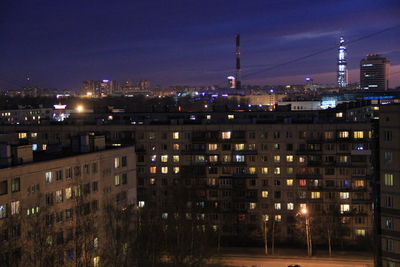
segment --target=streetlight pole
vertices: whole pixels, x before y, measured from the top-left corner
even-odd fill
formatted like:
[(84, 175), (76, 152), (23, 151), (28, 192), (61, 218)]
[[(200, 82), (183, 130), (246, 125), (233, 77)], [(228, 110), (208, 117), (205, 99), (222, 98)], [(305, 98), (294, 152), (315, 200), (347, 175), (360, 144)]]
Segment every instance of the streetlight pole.
[(267, 225), (268, 219), (269, 218), (265, 217), (264, 222), (264, 237), (265, 251), (265, 255), (268, 255), (268, 242), (267, 238), (268, 232), (268, 227)]
[(308, 256), (312, 256), (312, 242), (311, 238), (310, 225), (308, 211), (306, 208), (303, 208), (301, 211), (301, 213), (305, 216), (305, 220), (306, 224), (305, 225), (307, 244), (307, 248)]

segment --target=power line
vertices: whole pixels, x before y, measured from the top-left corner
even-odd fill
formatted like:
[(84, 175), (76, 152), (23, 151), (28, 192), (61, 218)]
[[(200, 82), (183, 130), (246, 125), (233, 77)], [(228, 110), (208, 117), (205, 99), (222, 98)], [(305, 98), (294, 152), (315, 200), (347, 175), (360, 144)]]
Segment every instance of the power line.
[[(312, 53), (307, 55), (296, 58), (282, 63), (276, 64), (270, 67), (261, 70), (255, 71), (241, 76), (244, 78), (261, 73), (267, 72), (269, 71), (277, 68), (283, 66), (300, 61), (329, 51), (333, 49), (337, 49), (337, 45), (336, 45)], [(394, 29), (400, 27), (400, 24), (394, 26), (383, 29), (379, 31), (368, 34), (353, 40), (352, 40), (346, 43), (349, 44), (355, 43), (360, 41), (374, 36)]]

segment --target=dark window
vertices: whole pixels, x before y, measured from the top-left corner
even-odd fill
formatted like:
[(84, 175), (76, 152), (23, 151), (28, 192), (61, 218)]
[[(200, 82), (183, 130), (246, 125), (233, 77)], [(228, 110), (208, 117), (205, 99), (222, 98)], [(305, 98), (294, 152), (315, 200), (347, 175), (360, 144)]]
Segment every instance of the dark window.
[(96, 181), (94, 182), (92, 182), (92, 190), (93, 192), (97, 192), (98, 190), (98, 182)]
[(127, 165), (127, 157), (125, 156), (123, 156), (121, 161), (121, 165), (122, 167), (126, 167)]
[(3, 195), (8, 193), (8, 182), (7, 180), (3, 180), (5, 181), (0, 182), (0, 195)]
[(14, 192), (19, 192), (20, 190), (20, 178), (18, 177), (12, 179), (11, 191)]
[(128, 182), (128, 180), (127, 173), (123, 173), (122, 176), (122, 184), (127, 184)]

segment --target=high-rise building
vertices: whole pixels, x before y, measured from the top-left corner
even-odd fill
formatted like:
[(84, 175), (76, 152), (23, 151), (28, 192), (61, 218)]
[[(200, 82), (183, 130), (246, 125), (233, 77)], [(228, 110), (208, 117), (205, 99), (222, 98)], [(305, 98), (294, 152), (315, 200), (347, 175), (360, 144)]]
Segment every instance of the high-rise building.
[(338, 51), (338, 65), (337, 78), (337, 82), (339, 87), (346, 87), (348, 83), (348, 79), (347, 62), (346, 55), (347, 55), (345, 43), (343, 37), (341, 37), (340, 40)]
[(364, 90), (387, 90), (389, 87), (390, 62), (390, 61), (383, 56), (377, 55), (367, 55), (367, 58), (361, 60), (360, 65), (360, 88)]
[(119, 89), (119, 85), (118, 81), (114, 80), (102, 79), (104, 80), (90, 80), (84, 81), (83, 80), (81, 89), (84, 94), (86, 94), (90, 93), (93, 95), (97, 96), (108, 95), (117, 92)]

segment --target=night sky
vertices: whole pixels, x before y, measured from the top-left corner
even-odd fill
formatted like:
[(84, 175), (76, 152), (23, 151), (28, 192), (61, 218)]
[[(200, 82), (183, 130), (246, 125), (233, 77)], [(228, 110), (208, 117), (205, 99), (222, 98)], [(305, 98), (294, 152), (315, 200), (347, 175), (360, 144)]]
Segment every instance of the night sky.
[[(242, 37), (243, 84), (275, 84), (304, 83), (304, 78), (311, 75), (317, 83), (335, 83), (337, 51), (334, 49), (310, 58), (256, 74), (254, 72), (322, 50), (336, 45), (341, 35), (347, 40), (354, 40), (372, 33), (400, 24), (400, 0), (250, 0), (246, 1), (139, 0), (68, 0), (0, 0), (0, 88), (15, 88), (26, 84), (25, 75), (30, 73), (32, 85), (65, 89), (77, 89), (84, 79), (149, 79), (152, 84), (171, 85), (208, 85), (224, 83), (226, 76), (234, 74), (234, 35), (239, 32)], [(380, 53), (392, 61), (391, 87), (400, 86), (400, 26), (347, 46), (351, 82), (359, 82), (359, 60), (368, 53)]]

